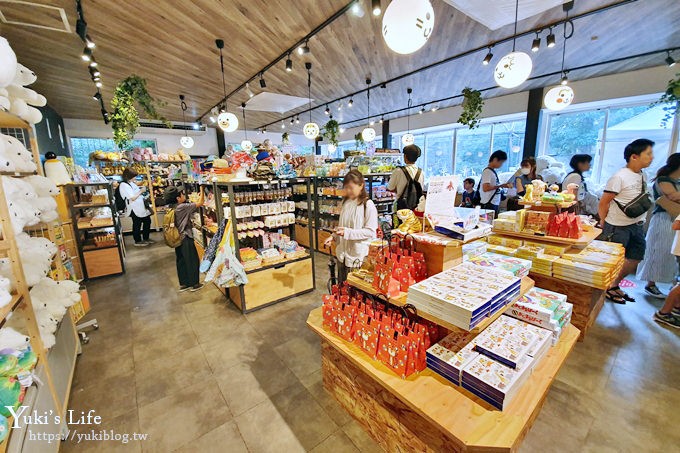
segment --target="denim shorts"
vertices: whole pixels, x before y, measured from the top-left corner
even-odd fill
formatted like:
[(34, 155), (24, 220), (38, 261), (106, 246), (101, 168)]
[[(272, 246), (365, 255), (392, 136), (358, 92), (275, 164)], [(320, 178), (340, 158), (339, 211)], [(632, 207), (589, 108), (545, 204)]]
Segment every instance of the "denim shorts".
[(625, 258), (632, 260), (641, 261), (644, 259), (646, 244), (644, 228), (644, 223), (641, 222), (626, 226), (615, 226), (605, 222), (602, 234), (598, 239), (617, 243), (624, 245), (625, 251)]

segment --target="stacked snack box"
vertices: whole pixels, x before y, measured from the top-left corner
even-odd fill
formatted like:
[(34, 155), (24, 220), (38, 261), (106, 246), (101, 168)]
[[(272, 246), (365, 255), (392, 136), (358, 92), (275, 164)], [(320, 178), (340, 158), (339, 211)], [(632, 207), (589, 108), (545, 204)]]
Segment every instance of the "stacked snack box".
[(462, 369), (480, 354), (474, 350), (475, 342), (471, 339), (470, 334), (462, 334), (455, 332), (450, 334), (439, 342), (431, 346), (426, 353), (426, 359), (428, 367), (456, 385), (460, 385)]
[(563, 327), (570, 322), (572, 313), (572, 304), (568, 303), (566, 295), (538, 288), (533, 288), (524, 295), (519, 298), (507, 312), (507, 314), (515, 318), (548, 330), (552, 332), (553, 339), (553, 343), (557, 342), (561, 334)]
[(528, 260), (519, 258), (506, 256), (488, 252), (481, 255), (470, 258), (469, 262), (485, 267), (491, 267), (501, 269), (507, 271), (520, 278), (528, 275), (532, 265), (532, 262)]
[(470, 330), (485, 318), (496, 312), (513, 300), (519, 295), (521, 280), (509, 272), (491, 267), (483, 267), (467, 261), (457, 266), (410, 286), (408, 292), (407, 301), (420, 311), (430, 314), (465, 330)]

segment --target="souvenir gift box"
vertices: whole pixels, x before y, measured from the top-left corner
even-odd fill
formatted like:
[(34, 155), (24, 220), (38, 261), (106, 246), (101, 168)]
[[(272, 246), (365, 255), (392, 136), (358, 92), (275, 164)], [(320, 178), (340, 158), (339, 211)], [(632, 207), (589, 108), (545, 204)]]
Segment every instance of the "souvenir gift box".
[(487, 247), (487, 252), (489, 252), (507, 256), (514, 256), (516, 252), (516, 248), (506, 247), (508, 246), (489, 244)]
[(410, 286), (408, 292), (407, 301), (415, 306), (417, 310), (425, 312), (466, 330), (470, 330), (486, 317), (502, 308), (518, 296), (521, 280), (507, 271), (489, 267), (485, 267), (469, 262), (465, 262), (457, 266)]
[(458, 345), (447, 345), (445, 339), (427, 349), (426, 357), (427, 367), (434, 371), (457, 386), (461, 386), (461, 375), (463, 368), (480, 354), (474, 350), (475, 343), (471, 342), (461, 347)]
[(553, 275), (562, 279), (579, 283), (594, 285), (600, 288), (604, 288), (608, 287), (617, 272), (612, 268), (598, 266), (569, 260), (561, 258), (556, 260), (553, 265)]
[(465, 366), (461, 375), (461, 386), (498, 409), (503, 410), (517, 393), (530, 374), (532, 368), (528, 365), (533, 359), (526, 354), (518, 367), (514, 369), (500, 363), (484, 355), (480, 354), (474, 358)]
[(572, 304), (568, 303), (566, 295), (538, 288), (533, 288), (519, 299), (506, 313), (515, 318), (548, 330), (553, 333), (553, 344), (559, 339), (563, 327), (570, 322), (572, 311)]
[(528, 260), (515, 257), (511, 257), (488, 252), (475, 257), (471, 257), (469, 261), (480, 266), (498, 268), (509, 272), (517, 277), (526, 277), (531, 269), (532, 262)]
[(481, 255), (487, 251), (487, 243), (481, 240), (479, 240), (462, 245), (463, 260), (467, 260), (471, 257)]
[(537, 273), (542, 275), (551, 276), (553, 275), (553, 263), (560, 257), (553, 255), (543, 254), (539, 254), (534, 258), (532, 260), (532, 266), (531, 273)]
[(521, 246), (524, 245), (524, 241), (519, 239), (509, 238), (493, 234), (487, 237), (487, 242), (492, 245), (504, 246), (509, 248), (516, 249)]

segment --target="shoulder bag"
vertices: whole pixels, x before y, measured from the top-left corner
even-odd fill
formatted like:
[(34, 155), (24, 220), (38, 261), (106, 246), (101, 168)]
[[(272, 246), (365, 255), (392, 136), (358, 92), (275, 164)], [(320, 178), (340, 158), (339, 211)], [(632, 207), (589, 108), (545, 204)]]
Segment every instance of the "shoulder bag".
[(623, 213), (630, 218), (637, 218), (645, 214), (653, 206), (653, 202), (647, 190), (647, 187), (644, 179), (644, 175), (641, 175), (642, 181), (642, 189), (641, 193), (628, 203), (624, 205), (615, 199), (614, 200)]

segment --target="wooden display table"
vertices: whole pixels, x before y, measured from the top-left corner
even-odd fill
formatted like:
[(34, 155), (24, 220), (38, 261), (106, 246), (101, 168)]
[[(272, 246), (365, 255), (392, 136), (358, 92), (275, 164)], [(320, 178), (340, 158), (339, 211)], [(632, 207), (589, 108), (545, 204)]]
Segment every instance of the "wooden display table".
[(573, 246), (576, 247), (584, 247), (601, 235), (602, 229), (594, 228), (588, 231), (584, 231), (579, 239), (574, 239), (543, 235), (538, 235), (530, 233), (500, 230), (495, 228), (492, 230), (494, 234), (504, 236), (521, 239), (528, 239), (533, 241), (553, 243)]
[(568, 202), (554, 203), (532, 202), (528, 202), (519, 200), (518, 204), (524, 206), (528, 209), (536, 211), (551, 212), (555, 212), (559, 213), (563, 211), (571, 208), (577, 204), (577, 201)]
[(581, 284), (535, 273), (530, 273), (531, 278), (534, 280), (537, 287), (560, 293), (567, 295), (569, 303), (573, 304), (573, 310), (571, 323), (580, 330), (579, 341), (583, 341), (589, 328), (593, 325), (604, 304), (605, 296), (605, 291), (585, 284)]
[(322, 326), (322, 308), (317, 308), (310, 313), (306, 324), (321, 337), (323, 382), (325, 387), (380, 445), (386, 451), (447, 451), (452, 452), (475, 451), (511, 452), (516, 450), (532, 425), (544, 401), (551, 383), (577, 340), (579, 332), (572, 324), (566, 327), (558, 344), (551, 349), (536, 367), (519, 392), (504, 411), (499, 411), (461, 387), (454, 386), (428, 368), (403, 380), (379, 362), (371, 359), (357, 347), (336, 336)]

